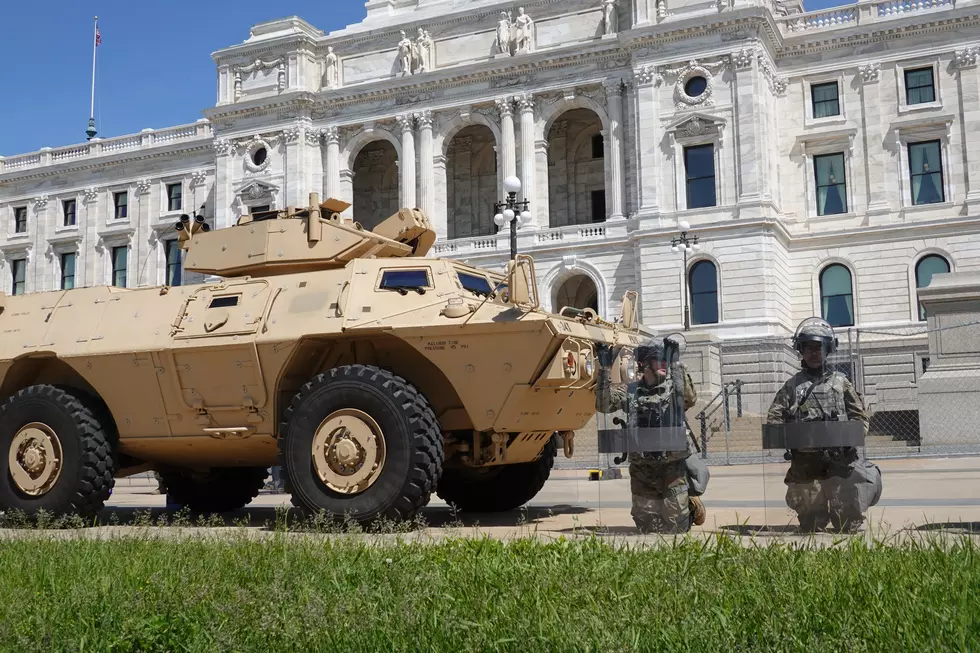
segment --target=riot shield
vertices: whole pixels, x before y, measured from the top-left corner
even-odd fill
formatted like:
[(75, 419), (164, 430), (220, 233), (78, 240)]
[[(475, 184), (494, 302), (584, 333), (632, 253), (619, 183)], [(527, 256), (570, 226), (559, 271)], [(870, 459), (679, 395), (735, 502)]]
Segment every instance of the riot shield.
[(867, 409), (851, 378), (849, 361), (844, 356), (812, 350), (804, 354), (792, 352), (797, 360), (795, 370), (788, 365), (765, 410), (760, 436), (763, 453), (764, 498), (767, 528), (771, 531), (805, 534), (820, 533), (857, 533), (869, 527), (874, 516), (871, 510), (879, 501), (882, 489), (880, 469), (865, 458), (865, 444), (869, 426)]
[(615, 495), (611, 496), (612, 486), (601, 504), (606, 521), (628, 532), (672, 534), (688, 532), (693, 524), (687, 461), (692, 452), (692, 435), (687, 428), (685, 414), (685, 396), (690, 396), (691, 378), (679, 360), (682, 347), (677, 338), (652, 338), (634, 349), (609, 348), (599, 354), (599, 377), (596, 394), (598, 452), (610, 458), (613, 467), (624, 470), (628, 483), (620, 483)]

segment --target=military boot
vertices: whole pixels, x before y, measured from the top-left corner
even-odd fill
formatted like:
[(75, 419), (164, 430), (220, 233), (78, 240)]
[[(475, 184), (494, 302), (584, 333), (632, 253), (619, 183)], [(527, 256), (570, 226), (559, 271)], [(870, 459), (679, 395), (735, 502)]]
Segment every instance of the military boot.
[(699, 496), (689, 497), (690, 511), (695, 525), (702, 525), (706, 520), (706, 509)]

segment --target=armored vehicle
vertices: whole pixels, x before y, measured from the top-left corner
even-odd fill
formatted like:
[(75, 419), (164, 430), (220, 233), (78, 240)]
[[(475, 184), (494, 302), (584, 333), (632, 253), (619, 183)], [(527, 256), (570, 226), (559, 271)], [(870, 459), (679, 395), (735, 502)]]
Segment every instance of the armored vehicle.
[(627, 354), (638, 343), (635, 292), (625, 294), (622, 315), (610, 323), (590, 309), (548, 313), (539, 306), (532, 259), (519, 255), (502, 274), (428, 255), (436, 236), (423, 212), (404, 208), (370, 230), (340, 215), (349, 204), (311, 194), (309, 206), (244, 215), (234, 226), (211, 230), (202, 216), (182, 216), (176, 226), (187, 270), (201, 273), (202, 284), (127, 289), (102, 285), (0, 298), (0, 508), (93, 516), (103, 508), (116, 479), (152, 469), (161, 475), (172, 500), (200, 512), (225, 512), (243, 507), (257, 496), (272, 466), (282, 465), (286, 490), (299, 508), (367, 522), (379, 518), (410, 519), (435, 493), (463, 510), (500, 511), (522, 506), (540, 490), (551, 470), (560, 442), (570, 456), (574, 434), (595, 414), (596, 346), (604, 342)]

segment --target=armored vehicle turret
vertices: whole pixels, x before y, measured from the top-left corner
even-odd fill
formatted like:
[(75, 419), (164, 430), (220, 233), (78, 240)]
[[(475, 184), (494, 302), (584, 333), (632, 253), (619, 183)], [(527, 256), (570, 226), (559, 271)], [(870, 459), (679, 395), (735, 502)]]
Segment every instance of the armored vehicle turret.
[(522, 506), (540, 490), (552, 467), (559, 437), (571, 456), (573, 437), (595, 414), (596, 356), (600, 343), (611, 344), (625, 362), (638, 341), (635, 292), (626, 293), (620, 318), (611, 323), (588, 309), (549, 313), (539, 306), (533, 260), (519, 255), (504, 274), (429, 255), (436, 235), (419, 209), (402, 209), (370, 231), (340, 215), (349, 205), (331, 198), (321, 203), (314, 193), (306, 207), (251, 214), (229, 228), (213, 229), (189, 215), (176, 224), (187, 269), (208, 275), (202, 284), (125, 289), (103, 285), (0, 298), (0, 509), (93, 515), (102, 509), (116, 479), (151, 469), (161, 474), (171, 499), (198, 512), (224, 512), (245, 506), (259, 493), (271, 466), (282, 465), (286, 489), (297, 506), (367, 522), (378, 518), (411, 519), (435, 493), (464, 510), (499, 511)]

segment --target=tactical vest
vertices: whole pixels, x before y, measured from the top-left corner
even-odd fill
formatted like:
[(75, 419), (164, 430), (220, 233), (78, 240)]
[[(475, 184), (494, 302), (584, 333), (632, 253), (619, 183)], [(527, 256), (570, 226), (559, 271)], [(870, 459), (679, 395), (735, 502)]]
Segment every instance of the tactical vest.
[(848, 420), (845, 402), (845, 384), (847, 377), (838, 372), (831, 372), (815, 379), (801, 372), (797, 376), (798, 382), (795, 387), (795, 396), (789, 411), (792, 419), (799, 421), (844, 421)]

